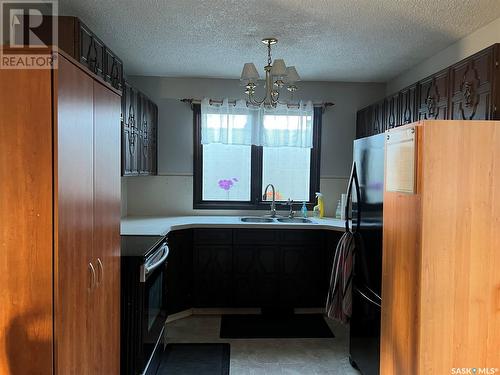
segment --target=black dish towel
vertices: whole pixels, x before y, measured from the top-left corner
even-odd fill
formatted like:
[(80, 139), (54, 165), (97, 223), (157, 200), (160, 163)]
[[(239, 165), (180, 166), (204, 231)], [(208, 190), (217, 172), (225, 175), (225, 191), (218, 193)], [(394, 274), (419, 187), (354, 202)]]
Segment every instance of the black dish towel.
[(161, 363), (158, 370), (157, 375), (225, 375), (229, 375), (230, 367), (230, 344), (190, 344), (168, 344), (163, 355)]

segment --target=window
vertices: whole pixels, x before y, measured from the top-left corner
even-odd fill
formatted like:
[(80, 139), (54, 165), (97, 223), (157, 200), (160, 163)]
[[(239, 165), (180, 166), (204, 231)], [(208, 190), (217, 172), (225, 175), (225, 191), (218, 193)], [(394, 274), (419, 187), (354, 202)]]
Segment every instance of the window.
[(276, 190), (276, 201), (285, 201), (289, 198), (297, 202), (309, 201), (310, 193), (310, 184), (311, 150), (306, 148), (282, 147), (262, 147), (262, 194), (264, 194), (264, 187), (272, 183)]
[[(202, 114), (201, 105), (193, 105), (194, 117), (194, 208), (226, 209), (268, 209), (272, 193), (268, 191), (267, 202), (263, 200), (264, 190), (268, 183), (276, 187), (276, 201), (285, 201), (289, 198), (298, 203), (305, 201), (312, 207), (314, 199), (314, 193), (319, 190), (320, 137), (322, 108), (314, 108), (314, 116), (307, 117), (301, 114), (267, 113), (237, 106), (205, 107)], [(292, 144), (305, 145), (309, 138), (312, 146), (299, 147), (281, 146)], [(260, 122), (262, 125), (259, 129), (256, 124)]]
[(251, 146), (241, 145), (207, 144), (203, 146), (203, 160), (202, 171), (203, 175), (202, 184), (202, 201), (251, 201)]

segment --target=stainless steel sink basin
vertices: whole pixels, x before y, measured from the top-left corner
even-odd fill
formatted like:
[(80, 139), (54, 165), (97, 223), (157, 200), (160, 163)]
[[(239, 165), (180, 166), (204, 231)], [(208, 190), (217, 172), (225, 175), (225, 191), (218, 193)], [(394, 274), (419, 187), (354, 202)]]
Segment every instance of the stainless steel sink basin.
[(272, 218), (260, 217), (244, 217), (240, 219), (242, 222), (251, 223), (269, 223), (274, 222), (274, 219)]
[(303, 218), (278, 218), (277, 220), (282, 223), (311, 223), (313, 222), (309, 219)]

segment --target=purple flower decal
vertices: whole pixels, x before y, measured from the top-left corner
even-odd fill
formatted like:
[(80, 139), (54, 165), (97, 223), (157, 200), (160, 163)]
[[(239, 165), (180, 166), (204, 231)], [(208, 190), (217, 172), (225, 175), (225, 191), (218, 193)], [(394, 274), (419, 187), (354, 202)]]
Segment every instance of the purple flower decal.
[(219, 180), (218, 184), (221, 189), (228, 191), (233, 187), (235, 182), (239, 182), (237, 178), (233, 178), (229, 180), (222, 179), (224, 180)]

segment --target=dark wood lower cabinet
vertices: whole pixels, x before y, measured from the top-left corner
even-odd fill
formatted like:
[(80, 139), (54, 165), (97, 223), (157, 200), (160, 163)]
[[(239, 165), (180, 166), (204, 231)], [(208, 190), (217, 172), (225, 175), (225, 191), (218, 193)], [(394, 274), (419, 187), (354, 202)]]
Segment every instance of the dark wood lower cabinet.
[(296, 307), (317, 307), (324, 306), (326, 302), (326, 287), (324, 274), (322, 268), (325, 256), (323, 247), (312, 247), (301, 245), (297, 246), (284, 246), (281, 248), (282, 264), (283, 269), (280, 279), (280, 301), (282, 305)]
[(169, 233), (168, 238), (168, 245), (170, 249), (167, 266), (167, 278), (166, 282), (167, 292), (167, 312), (169, 315), (174, 314), (192, 307), (193, 295), (193, 259), (192, 230), (181, 230)]
[(276, 247), (267, 245), (237, 245), (233, 248), (234, 290), (234, 305), (238, 307), (253, 307), (257, 306), (264, 307), (272, 306), (279, 299), (280, 253)]
[(325, 303), (334, 251), (341, 233), (316, 230), (223, 229), (196, 229), (190, 230), (174, 231), (168, 235), (170, 252), (168, 263), (167, 290), (168, 312), (172, 314), (193, 307), (197, 308), (234, 307), (323, 307)]
[(227, 307), (233, 305), (232, 264), (233, 249), (231, 245), (201, 245), (197, 244), (194, 248), (194, 307)]

